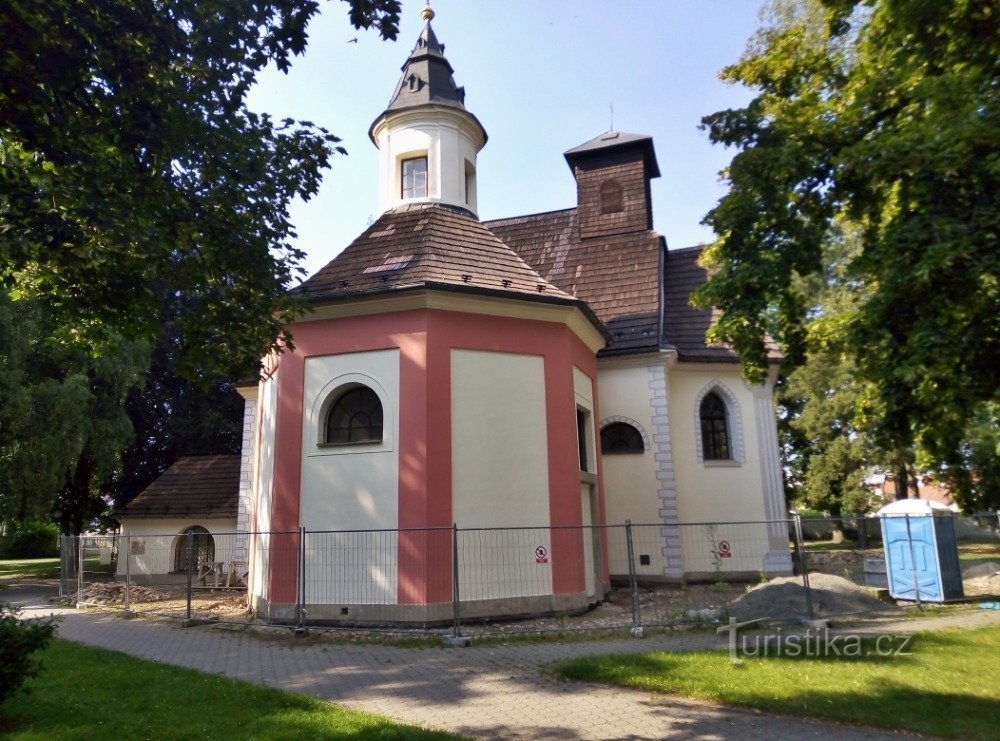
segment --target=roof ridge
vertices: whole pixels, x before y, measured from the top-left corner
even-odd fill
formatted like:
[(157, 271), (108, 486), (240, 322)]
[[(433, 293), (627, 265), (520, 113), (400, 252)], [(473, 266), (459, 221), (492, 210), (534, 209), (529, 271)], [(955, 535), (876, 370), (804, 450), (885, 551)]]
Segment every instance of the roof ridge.
[(495, 224), (499, 222), (549, 215), (557, 213), (576, 211), (578, 207), (574, 206), (572, 207), (532, 213), (491, 219), (482, 222), (484, 225), (489, 224)]

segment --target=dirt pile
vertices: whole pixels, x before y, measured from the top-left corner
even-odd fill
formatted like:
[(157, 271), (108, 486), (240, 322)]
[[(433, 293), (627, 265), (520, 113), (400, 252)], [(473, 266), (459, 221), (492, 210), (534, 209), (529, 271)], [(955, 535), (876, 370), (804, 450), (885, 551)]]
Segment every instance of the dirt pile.
[[(758, 585), (731, 603), (728, 614), (740, 620), (760, 618), (769, 618), (777, 620), (805, 618), (808, 614), (806, 596), (801, 577), (780, 577)], [(878, 599), (871, 590), (857, 585), (842, 577), (827, 574), (815, 573), (809, 576), (814, 617), (831, 617), (851, 614), (884, 612), (896, 609)]]

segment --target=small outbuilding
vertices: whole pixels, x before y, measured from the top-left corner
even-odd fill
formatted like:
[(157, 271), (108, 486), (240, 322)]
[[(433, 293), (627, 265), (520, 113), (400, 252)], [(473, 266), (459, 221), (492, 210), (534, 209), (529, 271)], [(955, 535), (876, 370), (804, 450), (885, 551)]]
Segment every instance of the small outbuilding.
[(236, 534), (240, 467), (240, 455), (182, 456), (133, 500), (117, 512), (122, 535), (117, 572), (122, 577), (128, 568), (130, 575), (140, 581), (154, 577), (159, 581), (169, 581), (169, 575), (186, 576), (190, 558), (194, 559), (193, 569), (200, 563), (225, 564), (245, 560), (246, 536), (240, 537)]

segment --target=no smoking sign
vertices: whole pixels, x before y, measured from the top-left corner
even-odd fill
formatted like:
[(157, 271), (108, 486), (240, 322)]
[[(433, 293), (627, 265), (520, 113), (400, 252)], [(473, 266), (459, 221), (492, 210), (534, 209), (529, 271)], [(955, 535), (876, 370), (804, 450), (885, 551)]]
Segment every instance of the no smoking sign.
[(546, 547), (542, 545), (540, 545), (535, 548), (535, 557), (536, 563), (540, 564), (544, 564), (548, 563), (548, 551)]

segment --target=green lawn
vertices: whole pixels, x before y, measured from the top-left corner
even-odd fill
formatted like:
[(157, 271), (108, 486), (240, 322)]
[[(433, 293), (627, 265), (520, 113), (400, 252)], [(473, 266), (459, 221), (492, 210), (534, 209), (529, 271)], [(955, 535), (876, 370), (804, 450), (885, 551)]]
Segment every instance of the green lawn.
[(769, 712), (813, 717), (923, 733), (974, 738), (995, 738), (1000, 721), (1000, 627), (964, 631), (955, 630), (917, 635), (909, 657), (851, 659), (841, 658), (741, 658), (735, 665), (726, 652), (661, 653), (591, 657), (557, 663), (556, 672), (572, 680), (603, 682), (750, 707)]
[(114, 738), (119, 739), (186, 739), (191, 738), (236, 739), (330, 738), (335, 739), (404, 738), (420, 739), (455, 738), (365, 713), (349, 710), (309, 697), (287, 693), (223, 677), (138, 659), (122, 653), (84, 646), (56, 638), (40, 655), (46, 670), (27, 684), (32, 694), (18, 693), (0, 708), (0, 737), (17, 740)]
[(962, 568), (982, 563), (991, 562), (1000, 562), (1000, 544), (959, 544), (959, 556)]
[(0, 560), (0, 579), (33, 578), (59, 578), (60, 560), (57, 556), (53, 558), (23, 559), (15, 560)]

